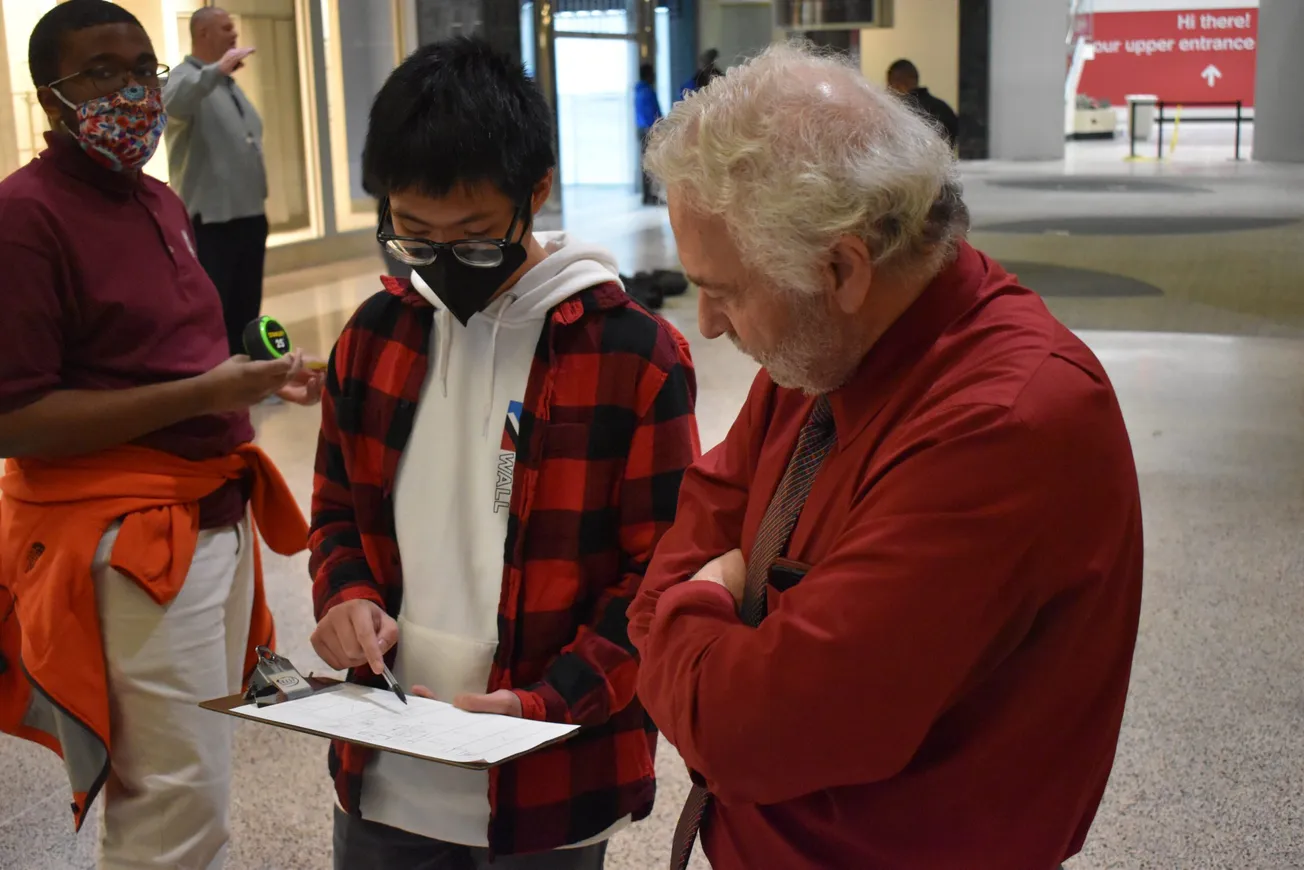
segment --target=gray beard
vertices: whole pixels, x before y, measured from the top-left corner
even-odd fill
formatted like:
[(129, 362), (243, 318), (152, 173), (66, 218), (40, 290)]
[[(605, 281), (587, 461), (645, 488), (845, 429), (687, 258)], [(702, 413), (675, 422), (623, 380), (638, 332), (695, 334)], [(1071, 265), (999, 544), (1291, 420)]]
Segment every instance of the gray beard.
[(786, 319), (794, 328), (773, 346), (763, 351), (754, 351), (741, 343), (735, 334), (729, 334), (736, 347), (759, 363), (778, 386), (813, 396), (828, 394), (845, 385), (858, 367), (866, 349), (857, 348), (854, 333), (845, 328), (845, 321), (837, 319), (814, 297), (800, 297), (790, 301)]

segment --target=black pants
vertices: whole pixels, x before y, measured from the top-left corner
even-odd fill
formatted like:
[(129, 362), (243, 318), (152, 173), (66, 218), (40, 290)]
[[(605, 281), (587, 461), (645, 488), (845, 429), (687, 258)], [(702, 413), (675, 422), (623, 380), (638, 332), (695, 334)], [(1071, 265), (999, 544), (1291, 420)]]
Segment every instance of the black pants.
[[(647, 173), (642, 171), (642, 201), (644, 205), (654, 205), (659, 204), (659, 200), (654, 183)], [(640, 167), (642, 167), (642, 161), (646, 153), (650, 133), (650, 129), (638, 129), (640, 145)]]
[[(335, 870), (485, 870), (490, 867), (487, 849), (448, 844), (349, 815), (335, 808), (333, 841)], [(517, 856), (497, 856), (491, 870), (602, 870), (605, 860), (606, 842), (593, 846)]]
[(222, 303), (226, 331), (232, 354), (245, 353), (242, 336), (245, 326), (261, 314), (263, 276), (268, 227), (265, 215), (237, 219), (220, 223), (205, 223), (200, 214), (193, 218), (196, 238), (198, 259), (218, 290)]

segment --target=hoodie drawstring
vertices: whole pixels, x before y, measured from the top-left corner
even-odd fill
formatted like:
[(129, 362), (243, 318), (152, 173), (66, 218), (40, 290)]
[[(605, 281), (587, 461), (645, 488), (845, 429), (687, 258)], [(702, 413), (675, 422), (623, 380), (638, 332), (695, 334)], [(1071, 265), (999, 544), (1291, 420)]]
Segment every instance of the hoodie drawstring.
[(450, 365), (453, 330), (451, 321), (452, 317), (450, 312), (446, 309), (442, 309), (437, 313), (441, 322), (439, 357), (439, 372), (442, 388), (443, 398), (448, 398), (448, 374)]
[(490, 379), (486, 399), (481, 436), (487, 438), (492, 417), (494, 402), (494, 393), (496, 385), (496, 346), (500, 328), (502, 324), (502, 313), (516, 301), (516, 297), (509, 293), (506, 297), (498, 316), (494, 318), (491, 335), (490, 356)]

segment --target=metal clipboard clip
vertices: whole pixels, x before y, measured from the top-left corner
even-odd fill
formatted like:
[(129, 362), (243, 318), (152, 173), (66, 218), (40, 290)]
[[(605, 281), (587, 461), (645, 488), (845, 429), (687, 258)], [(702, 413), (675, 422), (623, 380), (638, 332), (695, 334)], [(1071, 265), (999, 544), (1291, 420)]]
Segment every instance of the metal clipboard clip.
[(266, 646), (257, 646), (256, 651), (259, 658), (244, 698), (259, 707), (267, 706), (285, 701), (307, 697), (313, 694), (314, 689), (309, 680), (299, 673), (288, 658), (279, 655)]

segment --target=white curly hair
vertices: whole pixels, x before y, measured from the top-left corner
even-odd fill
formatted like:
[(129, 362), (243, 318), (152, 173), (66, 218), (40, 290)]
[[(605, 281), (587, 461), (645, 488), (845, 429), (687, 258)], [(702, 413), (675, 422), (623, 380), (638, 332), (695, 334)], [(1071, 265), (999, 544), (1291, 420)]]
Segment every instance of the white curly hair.
[(934, 275), (949, 261), (969, 228), (954, 156), (938, 130), (897, 96), (870, 82), (851, 64), (801, 43), (777, 44), (682, 100), (652, 132), (646, 155), (646, 168), (668, 193), (680, 195), (691, 210), (723, 219), (746, 264), (777, 287), (810, 292), (816, 271), (838, 238), (848, 234), (864, 240), (877, 269)]

